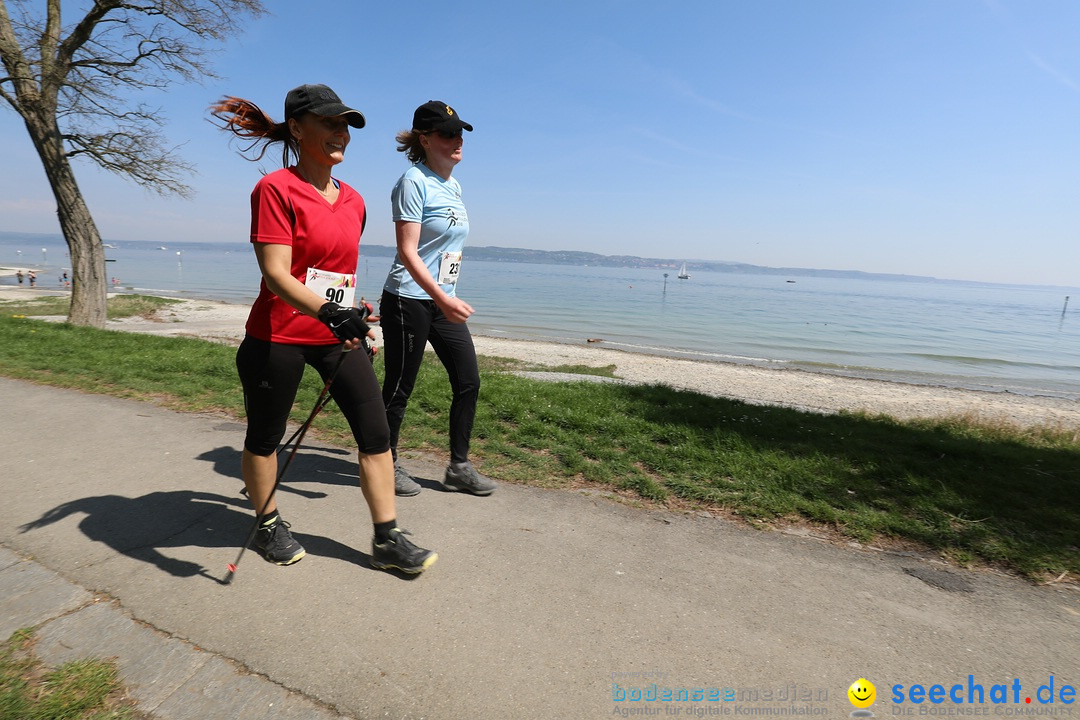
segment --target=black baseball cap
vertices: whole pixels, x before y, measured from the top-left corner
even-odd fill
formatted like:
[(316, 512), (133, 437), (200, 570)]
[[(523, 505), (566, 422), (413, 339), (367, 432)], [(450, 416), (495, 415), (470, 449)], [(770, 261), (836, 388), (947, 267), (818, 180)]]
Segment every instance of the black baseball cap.
[(286, 120), (299, 117), (308, 112), (325, 117), (333, 117), (344, 116), (349, 125), (358, 129), (364, 127), (366, 122), (364, 115), (360, 112), (345, 105), (334, 91), (325, 85), (317, 84), (305, 84), (289, 91), (285, 101), (285, 116)]
[(452, 107), (442, 101), (432, 100), (418, 107), (414, 113), (412, 129), (421, 133), (436, 132), (456, 133), (464, 130), (473, 131), (473, 126), (463, 121)]

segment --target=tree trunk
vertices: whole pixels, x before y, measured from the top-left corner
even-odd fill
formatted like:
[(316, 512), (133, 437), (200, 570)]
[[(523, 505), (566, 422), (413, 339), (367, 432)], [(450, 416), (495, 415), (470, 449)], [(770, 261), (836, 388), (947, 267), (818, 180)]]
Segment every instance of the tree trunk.
[(49, 175), (58, 206), (58, 216), (63, 234), (69, 250), (72, 267), (72, 294), (68, 320), (71, 324), (104, 328), (107, 315), (107, 283), (104, 250), (99, 232), (75, 179), (69, 164), (65, 157), (55, 177)]
[(82, 194), (63, 148), (55, 118), (44, 117), (24, 117), (29, 133), (38, 152), (57, 203), (57, 213), (61, 229), (68, 247), (72, 266), (72, 293), (68, 320), (71, 324), (103, 328), (106, 320), (107, 285), (104, 250), (98, 230)]

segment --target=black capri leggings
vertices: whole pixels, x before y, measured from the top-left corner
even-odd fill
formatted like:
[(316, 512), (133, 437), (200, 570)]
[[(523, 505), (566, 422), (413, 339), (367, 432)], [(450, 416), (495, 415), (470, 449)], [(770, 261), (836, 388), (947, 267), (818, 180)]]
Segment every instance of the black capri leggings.
[[(244, 446), (251, 453), (264, 457), (274, 453), (285, 434), (288, 419), (306, 364), (314, 367), (325, 381), (333, 370), (342, 351), (341, 344), (313, 346), (274, 343), (247, 336), (237, 350), (236, 363), (243, 389), (247, 423), (247, 431)], [(360, 453), (377, 454), (390, 449), (390, 437), (380, 387), (371, 363), (361, 349), (346, 354), (329, 392), (349, 423)]]

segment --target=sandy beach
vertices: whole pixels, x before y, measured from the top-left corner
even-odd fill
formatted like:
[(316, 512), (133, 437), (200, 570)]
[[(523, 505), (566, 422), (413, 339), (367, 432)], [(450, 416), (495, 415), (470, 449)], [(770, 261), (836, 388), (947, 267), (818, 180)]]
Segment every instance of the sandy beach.
[[(791, 407), (815, 412), (864, 411), (902, 418), (961, 416), (1028, 427), (1044, 426), (1080, 429), (1080, 403), (1066, 399), (952, 389), (876, 380), (863, 380), (796, 370), (770, 369), (727, 363), (694, 361), (611, 350), (598, 343), (575, 345), (476, 336), (475, 342), (478, 354), (516, 359), (548, 367), (563, 365), (615, 366), (615, 376), (629, 383), (657, 384), (758, 404)], [(108, 329), (159, 335), (195, 337), (235, 345), (241, 340), (249, 306), (202, 300), (184, 300), (161, 311), (153, 318), (135, 317), (107, 322)], [(0, 288), (0, 301), (61, 293), (6, 286)], [(541, 374), (549, 379), (559, 380), (562, 376)]]

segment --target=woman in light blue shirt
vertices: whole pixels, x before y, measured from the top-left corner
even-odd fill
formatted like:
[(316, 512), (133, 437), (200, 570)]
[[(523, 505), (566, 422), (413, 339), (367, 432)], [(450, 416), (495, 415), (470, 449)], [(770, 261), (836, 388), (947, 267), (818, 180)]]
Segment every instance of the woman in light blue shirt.
[(392, 188), (392, 204), (397, 250), (379, 305), (383, 335), (385, 372), (383, 391), (395, 465), (395, 492), (402, 497), (418, 494), (420, 486), (397, 461), (398, 436), (427, 342), (431, 344), (448, 373), (452, 391), (450, 414), (450, 461), (443, 479), (445, 489), (489, 496), (497, 485), (477, 472), (469, 460), (468, 454), (480, 384), (475, 349), (466, 321), (475, 312), (468, 303), (457, 297), (456, 289), (469, 223), (459, 183), (451, 173), (462, 158), (463, 132), (474, 130), (452, 107), (440, 101), (429, 101), (415, 110), (412, 128), (397, 135), (398, 148), (413, 164)]

